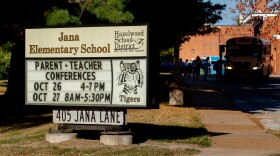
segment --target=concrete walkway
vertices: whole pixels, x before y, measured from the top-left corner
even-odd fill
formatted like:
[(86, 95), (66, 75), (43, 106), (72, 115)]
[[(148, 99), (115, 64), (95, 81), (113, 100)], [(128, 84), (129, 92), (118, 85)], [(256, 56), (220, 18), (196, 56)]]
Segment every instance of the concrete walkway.
[(205, 82), (201, 80), (196, 81), (185, 79), (184, 83), (188, 89), (188, 94), (190, 94), (190, 99), (186, 99), (186, 103), (189, 103), (191, 107), (195, 107), (199, 112), (201, 116), (202, 120), (206, 127), (212, 137), (212, 147), (208, 148), (204, 148), (198, 156), (220, 155), (227, 156), (266, 156), (280, 154), (280, 139), (266, 132), (255, 120), (250, 114), (245, 113), (241, 111), (214, 86), (213, 83)]

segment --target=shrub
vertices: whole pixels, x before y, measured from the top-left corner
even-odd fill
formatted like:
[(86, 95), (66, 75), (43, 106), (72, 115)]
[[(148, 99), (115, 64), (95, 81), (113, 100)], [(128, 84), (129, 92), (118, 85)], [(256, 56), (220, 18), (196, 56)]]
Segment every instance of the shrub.
[(10, 63), (11, 56), (12, 50), (12, 45), (14, 45), (10, 42), (8, 42), (0, 46), (0, 80), (3, 80), (8, 79)]

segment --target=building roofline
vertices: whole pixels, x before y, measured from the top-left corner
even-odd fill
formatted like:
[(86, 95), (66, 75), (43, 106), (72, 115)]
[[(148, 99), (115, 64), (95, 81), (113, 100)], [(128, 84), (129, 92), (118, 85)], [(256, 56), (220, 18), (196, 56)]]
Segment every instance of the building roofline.
[(240, 24), (241, 23), (242, 24), (246, 24), (252, 19), (255, 17), (261, 17), (262, 20), (266, 20), (268, 16), (269, 17), (273, 17), (278, 15), (278, 12), (274, 12), (276, 13), (253, 13), (247, 16), (245, 19), (241, 20)]

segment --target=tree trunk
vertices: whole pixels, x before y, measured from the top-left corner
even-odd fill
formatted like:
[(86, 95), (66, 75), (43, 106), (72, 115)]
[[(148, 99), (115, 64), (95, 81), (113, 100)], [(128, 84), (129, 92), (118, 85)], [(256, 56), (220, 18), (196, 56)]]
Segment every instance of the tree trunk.
[(175, 64), (173, 76), (173, 81), (169, 86), (170, 91), (169, 92), (169, 105), (178, 106), (183, 106), (184, 104), (184, 99), (182, 83), (181, 75), (179, 71), (179, 52), (181, 41), (181, 18), (180, 13), (181, 9), (181, 0), (178, 0), (178, 3), (177, 8), (178, 6), (177, 13), (177, 17), (174, 17), (177, 19), (177, 23), (176, 37), (174, 49), (174, 58)]

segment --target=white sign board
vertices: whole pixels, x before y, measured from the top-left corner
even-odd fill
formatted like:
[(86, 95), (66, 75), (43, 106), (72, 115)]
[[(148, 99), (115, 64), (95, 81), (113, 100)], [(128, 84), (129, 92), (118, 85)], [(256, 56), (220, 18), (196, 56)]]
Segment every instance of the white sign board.
[(27, 98), (26, 100), (27, 104), (42, 105), (46, 105), (85, 106), (114, 106), (119, 105), (142, 106), (146, 106), (146, 86), (145, 84), (147, 75), (144, 71), (146, 68), (146, 59), (140, 59), (121, 60), (117, 59), (105, 59), (91, 60), (87, 59), (79, 60), (75, 59), (69, 60), (57, 60), (46, 59), (42, 60), (26, 60), (27, 73), (26, 78), (27, 83), (26, 88)]
[(26, 58), (50, 58), (81, 57), (147, 57), (147, 25), (141, 25), (139, 26), (122, 26), (92, 27), (82, 27), (60, 28), (48, 28), (26, 29), (25, 32), (26, 37), (25, 40), (25, 54)]
[(78, 110), (80, 109), (74, 110), (56, 109), (54, 110), (53, 111), (53, 122), (56, 123), (78, 124), (86, 124), (105, 125), (124, 125), (125, 123), (125, 115), (123, 111), (111, 110)]
[(30, 29), (26, 29), (26, 43), (25, 47), (26, 65), (26, 105), (74, 106), (135, 107), (147, 107), (147, 86), (148, 82), (147, 65), (147, 26), (140, 26), (96, 27), (68, 28)]

